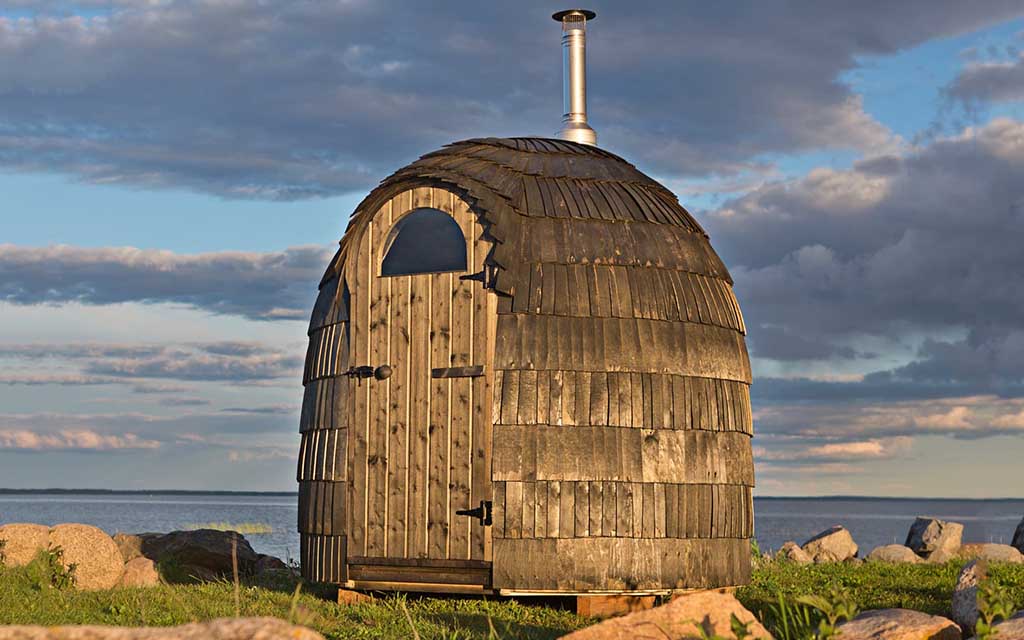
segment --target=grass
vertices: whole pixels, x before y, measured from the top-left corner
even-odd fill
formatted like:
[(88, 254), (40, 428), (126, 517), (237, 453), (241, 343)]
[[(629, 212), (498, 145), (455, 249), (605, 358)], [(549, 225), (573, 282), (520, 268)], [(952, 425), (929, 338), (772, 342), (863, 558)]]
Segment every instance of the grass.
[[(242, 616), (273, 616), (312, 627), (329, 638), (424, 638), (469, 639), (473, 638), (536, 639), (556, 638), (588, 622), (567, 610), (512, 601), (440, 597), (382, 596), (372, 602), (354, 605), (339, 605), (331, 600), (332, 588), (320, 586), (306, 587), (295, 597), (297, 580), (279, 575), (275, 581), (256, 584), (243, 581), (240, 585), (238, 611)], [(70, 588), (53, 587), (52, 564), (42, 556), (25, 567), (0, 568), (0, 624), (29, 624), (40, 625), (93, 624), (125, 626), (167, 626), (236, 615), (235, 586), (231, 581), (184, 585), (164, 585), (143, 589), (123, 588), (94, 592), (80, 592)]]
[(209, 523), (196, 523), (190, 524), (185, 527), (186, 530), (191, 530), (208, 529), (220, 531), (233, 531), (242, 534), (250, 535), (257, 534), (268, 534), (273, 532), (271, 525), (260, 523), (249, 523), (211, 522)]
[[(941, 565), (921, 564), (893, 564), (871, 563), (858, 565), (842, 563), (800, 566), (790, 562), (775, 561), (765, 563), (754, 571), (750, 585), (737, 589), (736, 597), (769, 627), (774, 625), (779, 593), (789, 602), (803, 595), (828, 593), (833, 587), (845, 588), (849, 591), (861, 611), (886, 608), (908, 608), (936, 615), (950, 616), (951, 596), (962, 562), (956, 561)], [(989, 577), (1004, 588), (1018, 608), (1024, 606), (1024, 565), (994, 564), (989, 564)]]
[[(331, 588), (321, 586), (303, 587), (296, 598), (297, 580), (281, 574), (271, 582), (240, 584), (238, 608), (242, 616), (273, 616), (310, 626), (330, 638), (453, 638), (472, 639), (555, 638), (590, 622), (565, 609), (571, 601), (547, 601), (445, 597), (381, 596), (371, 603), (343, 606), (330, 601)], [(167, 585), (145, 589), (122, 588), (98, 592), (83, 592), (53, 586), (62, 582), (51, 575), (54, 564), (41, 557), (27, 567), (0, 569), (0, 624), (98, 624), (132, 626), (163, 626), (236, 615), (235, 585), (230, 581), (189, 585)], [(767, 562), (755, 570), (751, 584), (738, 590), (737, 597), (771, 628), (775, 626), (771, 613), (780, 593), (790, 602), (800, 595), (828, 593), (834, 586), (847, 587), (861, 610), (902, 606), (946, 616), (959, 565), (855, 565), (845, 564), (800, 566), (783, 562)], [(991, 565), (990, 575), (1006, 589), (1019, 608), (1024, 602), (1024, 565)]]

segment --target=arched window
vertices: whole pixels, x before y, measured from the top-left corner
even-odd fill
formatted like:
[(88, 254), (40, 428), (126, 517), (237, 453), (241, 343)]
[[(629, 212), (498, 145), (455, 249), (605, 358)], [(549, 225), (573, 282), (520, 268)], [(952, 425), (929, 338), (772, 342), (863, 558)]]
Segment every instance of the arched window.
[(459, 225), (448, 213), (432, 208), (419, 208), (408, 213), (395, 224), (389, 235), (380, 272), (382, 276), (393, 276), (458, 271), (463, 271), (467, 269), (466, 240)]

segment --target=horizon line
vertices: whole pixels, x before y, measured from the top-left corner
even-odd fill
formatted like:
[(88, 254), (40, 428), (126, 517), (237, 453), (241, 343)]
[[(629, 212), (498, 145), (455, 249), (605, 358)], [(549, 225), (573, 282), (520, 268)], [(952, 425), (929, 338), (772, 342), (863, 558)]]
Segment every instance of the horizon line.
[[(142, 494), (159, 495), (221, 495), (276, 496), (296, 496), (299, 491), (217, 490), (189, 489), (118, 489), (96, 488), (8, 488), (0, 487), (0, 495), (21, 494), (56, 494), (60, 495), (109, 494), (138, 495)], [(786, 500), (820, 500), (824, 499), (845, 500), (918, 500), (949, 501), (953, 500), (968, 501), (1001, 501), (1024, 500), (1024, 497), (957, 497), (883, 496), (843, 494), (824, 494), (822, 495), (755, 495), (753, 499)]]

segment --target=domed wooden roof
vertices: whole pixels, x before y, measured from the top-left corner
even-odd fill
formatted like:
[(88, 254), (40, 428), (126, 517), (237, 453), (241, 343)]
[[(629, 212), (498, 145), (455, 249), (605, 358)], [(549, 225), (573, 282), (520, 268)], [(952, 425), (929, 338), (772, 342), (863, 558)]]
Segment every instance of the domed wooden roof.
[[(397, 193), (415, 186), (446, 186), (470, 201), (495, 245), (487, 263), (496, 268), (491, 286), (509, 296), (529, 277), (531, 263), (604, 264), (637, 267), (656, 267), (703, 276), (731, 284), (730, 274), (709, 243), (705, 232), (672, 192), (617, 155), (599, 148), (561, 140), (538, 138), (480, 138), (453, 143), (424, 156), (388, 177), (361, 202), (351, 219), (333, 268), (328, 270), (325, 281), (343, 264), (347, 248), (379, 206)], [(724, 325), (744, 331), (738, 307), (721, 299), (721, 308), (710, 312)], [(658, 279), (645, 284), (651, 298), (661, 295), (676, 300), (671, 283)]]

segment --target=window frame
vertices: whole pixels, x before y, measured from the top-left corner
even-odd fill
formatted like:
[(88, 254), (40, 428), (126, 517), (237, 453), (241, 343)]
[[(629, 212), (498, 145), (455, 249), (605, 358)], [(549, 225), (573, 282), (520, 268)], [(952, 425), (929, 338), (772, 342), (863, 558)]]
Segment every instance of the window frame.
[[(383, 278), (468, 272), (470, 268), (469, 261), (468, 240), (461, 226), (451, 213), (437, 207), (421, 206), (407, 210), (393, 222), (382, 245), (377, 264), (377, 276)], [(384, 274), (384, 263), (402, 231), (403, 224), (407, 221), (410, 215), (422, 211), (427, 211), (439, 213), (445, 216), (459, 233), (462, 240), (463, 267), (455, 269), (436, 270)]]

